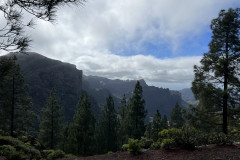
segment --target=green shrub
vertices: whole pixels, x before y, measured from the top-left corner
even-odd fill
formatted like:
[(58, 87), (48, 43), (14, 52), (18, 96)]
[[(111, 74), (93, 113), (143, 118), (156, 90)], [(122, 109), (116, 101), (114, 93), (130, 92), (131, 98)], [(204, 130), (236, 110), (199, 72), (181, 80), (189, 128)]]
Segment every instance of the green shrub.
[[(169, 144), (172, 148), (179, 147), (177, 148), (190, 149), (194, 149), (196, 145), (197, 145), (208, 142), (207, 141), (207, 140), (203, 134), (199, 131), (194, 128), (186, 126), (181, 129), (173, 128), (167, 130), (165, 129), (160, 132), (159, 133), (159, 141), (163, 143), (162, 144), (164, 147), (166, 142), (167, 146)], [(171, 144), (172, 141), (174, 141), (175, 142)], [(167, 148), (169, 147), (165, 147), (163, 148)], [(201, 136), (202, 135), (204, 136)], [(166, 139), (168, 140), (165, 140)], [(174, 145), (176, 146), (173, 146)]]
[(19, 153), (21, 156), (17, 159), (31, 159), (35, 158), (38, 159), (42, 156), (41, 155), (40, 151), (31, 146), (29, 143), (26, 144), (19, 140), (19, 139), (8, 136), (0, 136), (0, 144), (7, 145), (9, 145), (15, 148), (18, 154)]
[(122, 147), (122, 151), (127, 151), (129, 146), (128, 144), (123, 144)]
[(107, 154), (112, 154), (113, 152), (112, 151), (108, 151)]
[(208, 138), (208, 143), (211, 144), (216, 144), (220, 145), (227, 144), (227, 140), (228, 140), (226, 135), (223, 133), (213, 133), (209, 135)]
[(141, 138), (140, 142), (142, 147), (145, 149), (151, 148), (149, 147), (152, 145), (153, 141), (152, 139), (147, 138), (143, 137), (145, 138)]
[(64, 158), (75, 158), (76, 156), (72, 154), (66, 154)]
[(169, 138), (165, 139), (164, 138), (161, 144), (161, 148), (164, 149), (172, 149), (176, 147), (176, 142), (173, 140), (175, 139)]
[(151, 144), (150, 149), (160, 149), (161, 147), (161, 143), (159, 142), (155, 142)]
[(159, 133), (160, 141), (164, 139), (172, 138), (173, 139), (179, 139), (177, 138), (182, 137), (183, 131), (181, 129), (173, 128), (169, 128), (171, 129), (166, 130), (168, 129), (165, 129), (160, 132)]
[(65, 156), (65, 152), (64, 152), (61, 150), (52, 150), (50, 154), (48, 154), (47, 159), (49, 160), (53, 160), (59, 158), (64, 158)]
[(128, 151), (130, 154), (134, 154), (135, 155), (139, 154), (141, 150), (141, 145), (140, 141), (136, 139), (131, 139), (131, 137), (128, 141)]
[(16, 147), (15, 149), (13, 146), (9, 145), (3, 145), (1, 146), (0, 147), (0, 156), (2, 156), (6, 157), (6, 158), (11, 160), (12, 159), (16, 159), (17, 155)]

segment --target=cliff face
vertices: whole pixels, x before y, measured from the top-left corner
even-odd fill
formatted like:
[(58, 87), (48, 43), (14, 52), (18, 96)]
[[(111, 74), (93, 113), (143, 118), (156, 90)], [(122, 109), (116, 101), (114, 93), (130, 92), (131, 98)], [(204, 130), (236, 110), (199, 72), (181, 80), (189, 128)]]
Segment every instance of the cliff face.
[[(46, 100), (52, 88), (55, 88), (64, 112), (65, 120), (71, 122), (81, 93), (83, 91), (89, 93), (95, 115), (98, 117), (101, 109), (105, 105), (107, 96), (112, 95), (114, 99), (116, 110), (121, 105), (120, 103), (123, 96), (125, 94), (127, 98), (130, 98), (134, 89), (137, 80), (113, 80), (101, 77), (93, 76), (83, 76), (81, 70), (76, 69), (76, 66), (71, 64), (62, 62), (48, 58), (36, 53), (31, 53), (23, 54), (15, 53), (22, 72), (29, 87), (29, 93), (34, 105), (35, 112), (39, 114), (43, 106), (45, 106)], [(181, 98), (181, 94), (179, 92), (147, 85), (144, 80), (139, 80), (143, 88), (143, 94), (146, 104), (146, 108), (148, 111), (148, 117), (152, 117), (158, 109), (162, 115), (165, 114), (169, 117), (172, 109), (175, 105), (177, 101), (180, 105), (184, 103)], [(14, 53), (8, 55), (10, 56)]]
[[(34, 110), (38, 113), (40, 113), (42, 107), (45, 106), (46, 99), (49, 95), (52, 88), (55, 88), (58, 96), (60, 98), (60, 102), (63, 108), (63, 112), (66, 120), (72, 120), (72, 117), (75, 111), (76, 105), (78, 101), (80, 94), (82, 90), (82, 71), (77, 69), (76, 70), (76, 66), (68, 63), (64, 63), (56, 60), (50, 59), (39, 54), (35, 53), (30, 53), (24, 54), (14, 53), (17, 57), (17, 61), (20, 65), (21, 71), (25, 78), (25, 80), (29, 87), (29, 93), (31, 98), (34, 105)], [(12, 52), (9, 56), (14, 54)]]

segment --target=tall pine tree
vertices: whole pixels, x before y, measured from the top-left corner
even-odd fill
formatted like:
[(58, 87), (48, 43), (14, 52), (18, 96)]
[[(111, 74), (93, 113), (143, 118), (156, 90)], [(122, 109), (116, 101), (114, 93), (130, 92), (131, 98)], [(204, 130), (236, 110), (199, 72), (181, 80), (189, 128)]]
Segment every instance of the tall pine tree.
[(204, 92), (204, 88), (209, 86), (215, 89), (212, 90), (221, 90), (221, 100), (218, 102), (220, 103), (218, 107), (222, 107), (222, 130), (226, 135), (228, 132), (228, 109), (234, 108), (239, 101), (240, 81), (239, 65), (240, 57), (240, 8), (234, 9), (231, 8), (227, 11), (221, 10), (218, 17), (212, 20), (211, 26), (212, 34), (212, 39), (209, 45), (209, 52), (205, 53), (201, 61), (201, 66), (194, 66), (195, 78), (192, 84), (192, 90), (197, 98), (200, 98), (202, 92)]
[(117, 151), (118, 147), (117, 142), (117, 132), (118, 126), (117, 115), (114, 106), (114, 102), (112, 96), (108, 96), (106, 100), (106, 104), (102, 112), (98, 123), (97, 134), (98, 152), (101, 153), (105, 153), (109, 151)]
[(147, 112), (145, 109), (145, 101), (143, 98), (143, 91), (139, 81), (137, 81), (132, 97), (130, 99), (128, 112), (127, 116), (128, 126), (128, 134), (130, 138), (140, 139), (144, 134), (145, 130), (145, 126), (144, 122)]
[(46, 147), (50, 149), (55, 149), (59, 147), (60, 146), (58, 146), (61, 139), (63, 127), (62, 123), (63, 121), (62, 107), (60, 106), (59, 101), (56, 95), (55, 89), (52, 89), (50, 95), (47, 99), (46, 105), (42, 110), (42, 115), (40, 123), (40, 129), (39, 138), (40, 140), (45, 146)]
[(77, 154), (80, 155), (89, 155), (93, 153), (94, 138), (95, 124), (95, 119), (88, 96), (84, 94), (83, 93), (80, 97), (80, 99), (77, 106), (77, 110), (74, 116), (74, 123), (76, 140), (77, 148)]

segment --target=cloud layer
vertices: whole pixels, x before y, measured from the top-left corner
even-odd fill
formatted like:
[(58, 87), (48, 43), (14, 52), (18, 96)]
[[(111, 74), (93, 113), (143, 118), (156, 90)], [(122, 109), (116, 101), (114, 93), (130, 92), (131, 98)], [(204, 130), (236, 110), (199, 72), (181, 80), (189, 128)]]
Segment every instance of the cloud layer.
[[(199, 50), (200, 54), (207, 49), (207, 46), (200, 46), (198, 41), (199, 37), (204, 35), (209, 34), (209, 25), (212, 19), (217, 16), (220, 10), (236, 6), (240, 4), (239, 0), (203, 0), (199, 1), (187, 0), (114, 0), (89, 0), (84, 6), (78, 7), (67, 7), (59, 8), (59, 10), (56, 24), (52, 24), (42, 21), (38, 21), (35, 30), (28, 30), (34, 41), (32, 50), (52, 58), (74, 63), (87, 74), (103, 76), (110, 78), (131, 79), (139, 79), (144, 78), (149, 84), (170, 86), (189, 87), (193, 77), (192, 69), (194, 64), (198, 64), (201, 57), (193, 53), (193, 56), (185, 55), (185, 48), (182, 46), (188, 46), (187, 42), (191, 42), (205, 49)], [(165, 53), (160, 49), (164, 47)]]

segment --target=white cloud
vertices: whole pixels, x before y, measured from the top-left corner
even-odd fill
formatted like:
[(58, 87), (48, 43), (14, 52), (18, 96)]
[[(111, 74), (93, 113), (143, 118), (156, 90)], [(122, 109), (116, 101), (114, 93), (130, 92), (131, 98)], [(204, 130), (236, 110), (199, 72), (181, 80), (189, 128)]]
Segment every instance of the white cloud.
[[(192, 68), (193, 64), (199, 63), (200, 57), (184, 57), (184, 52), (180, 55), (174, 53), (188, 40), (194, 40), (208, 29), (212, 19), (217, 16), (221, 9), (227, 9), (231, 7), (239, 6), (240, 2), (239, 0), (168, 0), (90, 0), (82, 7), (64, 7), (59, 10), (56, 24), (52, 24), (39, 20), (35, 30), (28, 31), (34, 39), (32, 50), (41, 54), (64, 61), (77, 64), (79, 69), (83, 69), (85, 73), (94, 75), (105, 76), (109, 78), (134, 79), (144, 78), (151, 84), (170, 84), (186, 86), (189, 85), (193, 78)], [(144, 43), (148, 43), (172, 49), (170, 57), (176, 56), (181, 58), (171, 58), (159, 59), (154, 57), (161, 57), (161, 55), (147, 56), (137, 54), (146, 50), (146, 54), (152, 54), (148, 50), (144, 48)], [(127, 51), (134, 51), (135, 55), (129, 56), (131, 53), (126, 54)]]
[(137, 55), (125, 57), (106, 53), (98, 53), (94, 55), (88, 54), (84, 54), (74, 61), (78, 68), (83, 70), (85, 74), (90, 75), (97, 75), (109, 78), (116, 79), (145, 79), (149, 85), (155, 85), (165, 87), (167, 86), (172, 89), (178, 87), (179, 88), (190, 87), (191, 82), (193, 79), (193, 65), (197, 64), (198, 65), (202, 56), (194, 57), (182, 57), (167, 59), (158, 59), (152, 56)]

